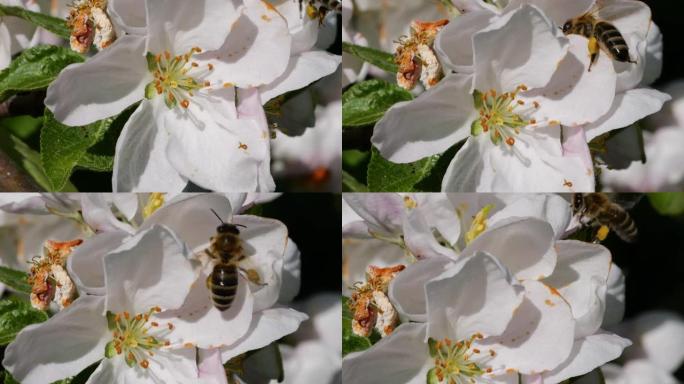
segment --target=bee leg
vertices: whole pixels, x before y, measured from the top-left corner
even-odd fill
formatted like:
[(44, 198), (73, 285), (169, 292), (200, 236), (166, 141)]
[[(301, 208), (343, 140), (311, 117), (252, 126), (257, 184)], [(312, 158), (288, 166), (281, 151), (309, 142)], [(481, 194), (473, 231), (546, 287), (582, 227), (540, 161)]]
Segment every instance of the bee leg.
[(206, 280), (206, 284), (207, 290), (208, 288), (211, 292), (211, 275), (209, 275)]
[(245, 269), (240, 267), (239, 269), (243, 276), (253, 283), (260, 286), (265, 286), (268, 285), (260, 282), (261, 280), (259, 275), (257, 271), (253, 269)]
[(607, 237), (610, 232), (610, 228), (608, 226), (604, 225), (598, 225), (594, 234), (592, 243), (597, 244), (603, 242)]
[(588, 44), (588, 48), (590, 56), (590, 64), (588, 70), (590, 72), (592, 67), (597, 60), (599, 55), (600, 49), (600, 47), (598, 41), (596, 37), (592, 36), (589, 40)]

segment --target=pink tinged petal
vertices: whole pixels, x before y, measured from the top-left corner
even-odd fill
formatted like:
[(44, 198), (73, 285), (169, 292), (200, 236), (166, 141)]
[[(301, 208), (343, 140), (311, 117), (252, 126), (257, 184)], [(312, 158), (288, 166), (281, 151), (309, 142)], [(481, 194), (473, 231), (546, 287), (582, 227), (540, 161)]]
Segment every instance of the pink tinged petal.
[(382, 339), (366, 351), (349, 354), (343, 359), (342, 368), (342, 383), (375, 384), (393, 383), (402, 384), (424, 384), (431, 364), (428, 345), (425, 341), (425, 325), (416, 323), (405, 323), (400, 326), (389, 336)]
[(491, 89), (501, 92), (512, 92), (521, 84), (531, 89), (543, 87), (549, 82), (568, 49), (568, 42), (559, 29), (553, 25), (536, 7), (525, 5), (519, 9), (501, 17), (487, 30), (476, 33), (473, 38), (474, 62), (474, 73), (473, 88), (485, 92)]
[(464, 75), (449, 75), (436, 86), (427, 91), (416, 99), (412, 101), (398, 103), (392, 106), (376, 126), (371, 141), (378, 149), (382, 155), (390, 161), (402, 163), (412, 162), (431, 155), (442, 153), (452, 146), (470, 135), (470, 125), (477, 115), (470, 92), (472, 77)]
[(572, 211), (569, 204), (563, 197), (553, 194), (525, 194), (523, 195), (516, 195), (512, 201), (508, 201), (498, 204), (504, 204), (501, 210), (492, 214), (488, 220), (489, 226), (494, 226), (497, 222), (514, 217), (534, 217), (540, 219), (549, 223), (553, 229), (556, 239), (560, 239), (564, 235), (572, 217)]
[(525, 299), (515, 312), (515, 315), (502, 335), (480, 341), (482, 348), (494, 348), (497, 354), (490, 362), (490, 366), (514, 369), (523, 374), (535, 374), (556, 368), (566, 360), (570, 354), (574, 343), (574, 330), (575, 326), (569, 306), (559, 294), (551, 288), (539, 282), (528, 280), (521, 283), (525, 288)]
[(221, 348), (221, 361), (226, 362), (232, 358), (246, 352), (262, 348), (280, 339), (285, 336), (293, 333), (299, 328), (300, 324), (309, 318), (306, 314), (287, 308), (272, 308), (255, 313), (248, 330), (242, 337), (231, 344)]
[(137, 110), (133, 113), (124, 127), (116, 145), (112, 183), (113, 191), (124, 191), (128, 192), (139, 191), (151, 192), (160, 190), (171, 191), (180, 191), (187, 185), (187, 179), (181, 176), (172, 166), (166, 156), (166, 149), (168, 141), (168, 136), (165, 132), (162, 120), (157, 116), (161, 108), (166, 108), (160, 98), (154, 100), (143, 100)]
[(529, 105), (537, 101), (539, 108), (532, 108), (532, 115), (538, 122), (547, 121), (559, 121), (562, 125), (573, 126), (586, 124), (597, 120), (609, 110), (615, 97), (616, 77), (610, 57), (601, 53), (589, 72), (590, 58), (587, 46), (589, 41), (584, 37), (576, 35), (569, 35), (569, 52), (560, 62), (557, 69), (547, 84), (540, 88), (523, 93), (520, 97)]
[(108, 5), (107, 12), (113, 22), (119, 25), (122, 29), (128, 33), (138, 35), (144, 35), (146, 31), (146, 14), (145, 3), (137, 0), (110, 0), (107, 5)]
[(417, 261), (417, 262), (407, 266), (407, 268), (395, 276), (388, 289), (388, 294), (397, 311), (403, 319), (418, 322), (427, 322), (427, 294), (425, 290), (425, 284), (432, 279), (444, 273), (451, 260), (443, 257), (435, 257)]
[(625, 293), (626, 291), (625, 276), (620, 268), (615, 264), (611, 264), (610, 270), (607, 283), (606, 302), (606, 308), (603, 320), (602, 326), (612, 326), (620, 323), (623, 319), (625, 311)]
[(232, 222), (231, 206), (228, 199), (224, 196), (219, 194), (199, 194), (171, 200), (147, 219), (140, 228), (140, 232), (146, 230), (156, 225), (162, 225), (169, 228), (175, 233), (195, 252), (201, 252), (204, 248), (199, 247), (208, 245), (211, 237), (216, 233), (216, 229), (220, 223), (211, 210), (215, 211), (224, 221)]
[(0, 197), (0, 210), (10, 213), (19, 214), (46, 215), (50, 214), (43, 196), (37, 193), (12, 193)]
[(206, 384), (228, 384), (226, 372), (221, 360), (221, 355), (218, 348), (212, 349), (199, 349), (198, 354), (199, 362), (198, 366), (200, 382)]
[(75, 248), (67, 260), (67, 269), (73, 281), (81, 294), (102, 295), (106, 295), (104, 271), (104, 258), (109, 252), (118, 248), (129, 235), (127, 232), (120, 231), (103, 233), (86, 239), (81, 245)]
[(443, 256), (451, 258), (456, 258), (457, 256), (454, 250), (440, 244), (435, 237), (433, 231), (428, 222), (419, 209), (413, 209), (404, 216), (403, 225), (403, 234), (405, 243), (408, 250), (418, 259), (429, 258)]
[(580, 158), (587, 169), (591, 169), (593, 166), (593, 160), (588, 144), (589, 140), (587, 140), (586, 135), (585, 127), (579, 126), (570, 127), (568, 126), (562, 126), (563, 138), (563, 156), (575, 157)]
[(134, 232), (133, 227), (117, 219), (113, 212), (111, 207), (104, 194), (84, 194), (81, 198), (82, 214), (85, 222), (92, 229), (99, 233), (103, 232), (122, 231), (130, 233)]
[(302, 88), (317, 80), (334, 72), (339, 67), (341, 60), (341, 56), (333, 55), (324, 51), (311, 51), (309, 52), (303, 52), (295, 56), (290, 57), (289, 63), (284, 73), (274, 80), (266, 85), (261, 86), (262, 99), (264, 103), (271, 99), (284, 93)]
[(585, 126), (587, 140), (590, 141), (603, 134), (616, 129), (624, 128), (640, 120), (661, 110), (664, 104), (672, 98), (669, 95), (650, 88), (640, 88), (636, 89), (632, 89), (617, 95), (610, 110), (599, 120), (589, 125)]
[(239, 16), (239, 11), (233, 0), (199, 0), (191, 2), (180, 0), (150, 0), (146, 2), (147, 20), (147, 34), (146, 51), (158, 54), (168, 50), (175, 55), (181, 55), (187, 53), (194, 47), (199, 47), (203, 50), (208, 51), (217, 49), (224, 43), (229, 32), (235, 21)]
[(614, 334), (599, 330), (596, 334), (586, 336), (586, 337), (576, 340), (569, 357), (565, 362), (551, 371), (543, 374), (544, 380), (551, 383), (561, 382), (569, 378), (583, 375), (598, 367), (619, 357), (624, 349), (632, 344), (630, 341)]
[(254, 310), (259, 311), (270, 307), (276, 303), (281, 292), (284, 258), (288, 242), (288, 236), (287, 227), (279, 221), (255, 216), (246, 215), (242, 216), (235, 216), (233, 222), (246, 226), (240, 229), (240, 234), (243, 244), (243, 253), (245, 257), (239, 264), (240, 268), (257, 272), (260, 281), (256, 284), (250, 282), (250, 290), (254, 297)]
[(370, 232), (381, 234), (394, 234), (398, 236), (402, 226), (403, 217), (405, 214), (405, 209), (403, 200), (401, 196), (393, 193), (372, 194), (356, 193), (343, 194), (343, 198), (356, 213), (367, 222)]
[(217, 348), (232, 344), (239, 340), (246, 335), (253, 318), (253, 298), (244, 278), (240, 277), (237, 292), (231, 307), (224, 311), (219, 311), (213, 304), (211, 300), (211, 293), (206, 285), (207, 274), (200, 274), (199, 278), (195, 281), (189, 294), (183, 297), (184, 303), (177, 309), (162, 312), (156, 316), (161, 321), (171, 322), (174, 326), (174, 330), (169, 336), (172, 345), (183, 346), (194, 346), (198, 348)]
[(25, 327), (17, 336), (15, 340), (7, 347), (2, 365), (19, 381), (26, 384), (39, 384), (48, 383), (76, 375), (82, 370), (101, 359), (104, 355), (105, 344), (109, 341), (111, 335), (107, 329), (107, 321), (103, 315), (104, 303), (104, 297), (84, 296), (75, 301), (65, 309), (57, 313), (46, 322)]
[(533, 374), (531, 375), (525, 375), (520, 378), (522, 379), (519, 384), (544, 384), (544, 379), (542, 375), (540, 374)]
[(117, 38), (113, 45), (97, 54), (84, 63), (80, 64), (72, 64), (62, 71), (59, 76), (48, 88), (45, 103), (48, 109), (52, 111), (56, 119), (64, 124), (71, 126), (82, 126), (117, 114), (138, 101), (143, 100), (145, 87), (153, 78), (148, 70), (144, 55), (144, 38), (136, 36), (128, 35)]
[(552, 275), (544, 280), (544, 283), (557, 289), (570, 306), (576, 322), (575, 337), (579, 338), (595, 333), (601, 325), (606, 307), (606, 296), (607, 282), (611, 261), (611, 256), (609, 250), (600, 245), (571, 240), (556, 242), (556, 248), (558, 252), (558, 262)]
[(511, 218), (497, 224), (492, 228), (483, 233), (465, 248), (462, 254), (467, 256), (482, 252), (490, 254), (498, 258), (501, 262), (519, 281), (528, 279), (537, 280), (551, 275), (556, 265), (557, 255), (554, 245), (555, 235), (553, 229), (549, 223), (535, 218)]
[(106, 300), (106, 310), (116, 313), (126, 310), (135, 313), (146, 313), (150, 308), (157, 307), (164, 309), (178, 308), (183, 302), (197, 276), (188, 257), (189, 251), (176, 235), (167, 228), (160, 226), (155, 226), (129, 239), (122, 249), (108, 254), (104, 259), (105, 272)]
[(436, 37), (434, 47), (437, 54), (445, 69), (452, 70), (462, 73), (472, 73), (473, 69), (473, 35), (489, 26), (495, 16), (496, 15), (488, 10), (475, 10), (459, 16), (457, 21), (453, 21), (445, 26)]
[(495, 258), (485, 253), (479, 253), (471, 258), (464, 260), (461, 269), (457, 266), (428, 282), (425, 287), (427, 299), (427, 313), (428, 321), (427, 336), (440, 340), (447, 338), (454, 340), (466, 340), (475, 334), (479, 333), (485, 336), (498, 335), (504, 331), (523, 299), (522, 287), (516, 285), (511, 275)]
[(262, 137), (267, 147), (258, 170), (258, 182), (257, 191), (261, 192), (274, 191), (276, 187), (270, 169), (271, 160), (270, 147), (270, 132), (268, 122), (261, 101), (260, 91), (256, 88), (249, 88), (247, 89), (241, 88), (237, 90), (239, 103), (237, 110), (239, 119), (250, 119), (256, 122)]
[(242, 88), (256, 87), (270, 83), (278, 78), (286, 69), (290, 58), (291, 38), (286, 22), (270, 4), (256, 0), (246, 0), (246, 5), (226, 39), (222, 40), (222, 46), (214, 52), (207, 52), (198, 56), (198, 63), (212, 63), (214, 68), (205, 79), (213, 85), (229, 83)]

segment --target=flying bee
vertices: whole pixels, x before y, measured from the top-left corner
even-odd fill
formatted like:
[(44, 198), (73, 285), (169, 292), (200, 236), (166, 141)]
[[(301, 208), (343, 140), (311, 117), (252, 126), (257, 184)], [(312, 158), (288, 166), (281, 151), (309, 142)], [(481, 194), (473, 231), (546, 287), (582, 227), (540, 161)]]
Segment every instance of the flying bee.
[(638, 194), (625, 194), (617, 196), (613, 199), (606, 194), (602, 193), (577, 193), (572, 195), (572, 207), (579, 220), (583, 225), (598, 228), (594, 237), (594, 242), (598, 242), (603, 240), (607, 237), (609, 230), (613, 230), (622, 240), (631, 243), (637, 240), (638, 231), (635, 223), (626, 210), (626, 208), (633, 206), (642, 196)]
[(322, 24), (325, 18), (329, 13), (333, 12), (341, 14), (342, 8), (341, 0), (298, 0), (300, 13), (303, 8), (304, 2), (306, 2), (306, 12), (307, 16), (311, 19), (318, 19), (320, 24)]
[(588, 46), (590, 57), (590, 62), (589, 71), (598, 58), (601, 49), (612, 59), (620, 62), (637, 63), (631, 59), (628, 46), (624, 38), (618, 29), (608, 21), (600, 19), (597, 15), (599, 8), (595, 7), (594, 9), (584, 14), (569, 20), (563, 25), (562, 30), (565, 35), (574, 34), (580, 35), (589, 39)]
[(211, 293), (211, 298), (214, 305), (218, 310), (223, 311), (229, 309), (236, 295), (238, 287), (238, 262), (245, 258), (243, 253), (242, 242), (238, 227), (245, 227), (238, 224), (225, 223), (216, 212), (212, 210), (221, 223), (216, 230), (216, 235), (211, 238), (211, 242), (209, 248), (205, 250), (206, 254), (217, 261), (213, 268), (212, 272), (207, 278), (206, 284)]

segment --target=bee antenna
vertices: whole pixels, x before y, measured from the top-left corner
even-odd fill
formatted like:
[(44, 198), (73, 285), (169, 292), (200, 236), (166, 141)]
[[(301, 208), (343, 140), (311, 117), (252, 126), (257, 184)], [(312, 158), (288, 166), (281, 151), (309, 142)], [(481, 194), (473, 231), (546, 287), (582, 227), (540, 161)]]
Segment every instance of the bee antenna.
[(245, 225), (233, 223), (232, 225), (234, 225), (240, 227), (247, 228)]
[(213, 214), (214, 212), (214, 214), (222, 224), (226, 224), (225, 223), (217, 213), (215, 210), (211, 209), (210, 209)]

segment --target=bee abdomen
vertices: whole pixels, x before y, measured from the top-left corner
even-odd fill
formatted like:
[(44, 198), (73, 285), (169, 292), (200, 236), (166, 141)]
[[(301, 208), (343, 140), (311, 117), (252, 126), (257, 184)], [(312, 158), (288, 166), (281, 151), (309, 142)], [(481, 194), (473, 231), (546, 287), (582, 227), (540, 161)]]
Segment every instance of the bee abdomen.
[(219, 264), (214, 267), (211, 276), (211, 286), (212, 300), (216, 308), (222, 311), (224, 311), (229, 308), (234, 300), (238, 286), (238, 274), (236, 266), (231, 264)]
[(605, 47), (608, 52), (615, 60), (623, 62), (632, 62), (629, 53), (629, 49), (624, 38), (617, 28), (608, 22), (598, 22), (594, 28), (596, 37)]

